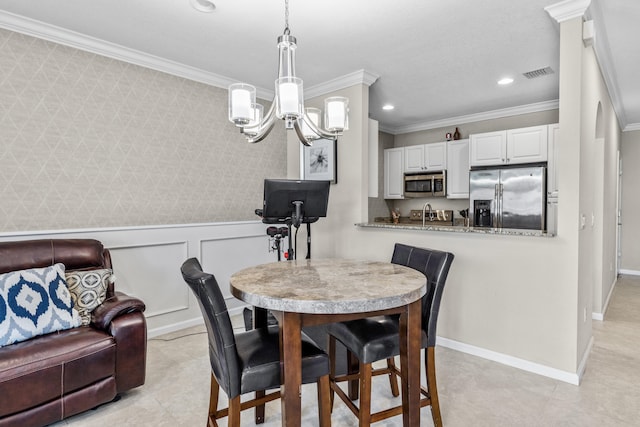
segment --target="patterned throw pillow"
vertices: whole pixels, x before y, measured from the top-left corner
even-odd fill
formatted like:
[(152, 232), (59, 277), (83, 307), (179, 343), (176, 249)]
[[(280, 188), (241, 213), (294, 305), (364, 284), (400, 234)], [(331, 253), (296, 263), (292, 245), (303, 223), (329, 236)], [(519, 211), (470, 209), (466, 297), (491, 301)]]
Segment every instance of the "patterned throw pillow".
[(64, 278), (65, 274), (65, 268), (63, 264), (56, 264), (49, 267), (24, 270), (0, 274), (0, 347), (31, 338), (39, 335), (80, 326), (81, 320), (77, 312), (73, 307), (71, 296)]
[(91, 312), (106, 299), (106, 291), (112, 279), (112, 269), (95, 269), (97, 270), (79, 271), (71, 271), (66, 273), (66, 279), (72, 299), (82, 319), (82, 325), (88, 325), (91, 320)]

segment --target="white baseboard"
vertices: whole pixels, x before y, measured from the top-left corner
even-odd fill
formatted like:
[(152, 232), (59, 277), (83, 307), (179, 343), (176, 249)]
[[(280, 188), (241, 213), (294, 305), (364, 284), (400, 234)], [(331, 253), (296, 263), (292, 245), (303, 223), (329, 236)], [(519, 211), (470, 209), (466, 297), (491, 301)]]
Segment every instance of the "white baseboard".
[(603, 308), (602, 313), (592, 313), (592, 319), (594, 320), (603, 321), (604, 319), (604, 315), (606, 312), (608, 308), (612, 295), (614, 289), (617, 283), (617, 277), (616, 277), (613, 282), (611, 286), (604, 305)]
[[(165, 326), (155, 328), (147, 331), (147, 339), (151, 339), (162, 335), (174, 332), (195, 326), (201, 325), (205, 323), (202, 317), (197, 318), (191, 319), (179, 322)], [(230, 316), (242, 315), (244, 309), (247, 305), (243, 305), (228, 310)]]
[(151, 329), (147, 331), (147, 339), (151, 339), (162, 335), (178, 331), (184, 329), (203, 324), (204, 322), (202, 317), (198, 317), (193, 319), (187, 320), (164, 326)]
[(575, 385), (579, 385), (580, 382), (584, 374), (586, 367), (586, 365), (593, 347), (594, 341), (594, 339), (592, 335), (591, 337), (588, 346), (584, 354), (578, 367), (578, 373), (577, 371), (578, 380), (578, 384)]
[(640, 276), (640, 271), (637, 270), (621, 269), (619, 270), (619, 274), (627, 275)]
[(437, 339), (437, 344), (441, 346), (479, 357), (530, 372), (575, 385), (579, 385), (583, 369), (591, 349), (591, 344), (581, 363), (580, 370), (576, 373), (568, 372), (500, 353), (438, 336)]

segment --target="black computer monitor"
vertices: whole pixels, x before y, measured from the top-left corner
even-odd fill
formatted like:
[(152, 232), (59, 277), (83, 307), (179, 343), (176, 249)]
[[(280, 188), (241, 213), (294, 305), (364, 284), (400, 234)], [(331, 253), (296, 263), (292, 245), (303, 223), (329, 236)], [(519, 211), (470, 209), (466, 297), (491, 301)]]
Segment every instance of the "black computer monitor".
[(289, 221), (296, 227), (303, 223), (311, 223), (317, 221), (319, 217), (326, 217), (330, 185), (330, 181), (273, 179), (264, 179), (264, 196), (262, 217), (264, 223), (283, 223)]

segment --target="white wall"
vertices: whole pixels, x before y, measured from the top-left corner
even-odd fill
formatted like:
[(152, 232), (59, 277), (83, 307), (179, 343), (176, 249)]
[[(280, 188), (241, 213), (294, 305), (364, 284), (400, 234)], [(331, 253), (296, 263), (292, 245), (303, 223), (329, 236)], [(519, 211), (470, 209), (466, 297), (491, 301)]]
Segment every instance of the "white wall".
[(640, 197), (638, 197), (638, 183), (640, 183), (640, 131), (623, 132), (621, 147), (622, 169), (622, 208), (621, 257), (621, 272), (640, 275), (640, 222), (637, 215), (640, 211)]
[(618, 152), (620, 148), (621, 131), (603, 78), (593, 49), (589, 47), (584, 49), (583, 63), (582, 138), (583, 153), (588, 153), (588, 158), (583, 160), (580, 177), (581, 193), (589, 203), (581, 205), (581, 211), (587, 214), (587, 226), (591, 235), (591, 247), (585, 246), (585, 262), (591, 264), (592, 272), (586, 271), (584, 277), (591, 276), (592, 302), (592, 311), (595, 318), (602, 318), (606, 309), (606, 303), (616, 281), (616, 270), (617, 254), (616, 243), (618, 163)]
[[(333, 93), (330, 95), (349, 97), (349, 128), (338, 140), (337, 147), (338, 183), (331, 185), (327, 218), (322, 218), (312, 226), (312, 254), (313, 258), (339, 256), (354, 232), (353, 224), (367, 221), (368, 207), (368, 87), (364, 85), (357, 85)], [(299, 156), (301, 144), (294, 133), (289, 133), (288, 138), (288, 177), (292, 179), (299, 178)], [(299, 258), (303, 258), (306, 254), (305, 244), (306, 230), (301, 226), (298, 240)], [(321, 107), (324, 97), (304, 101), (307, 106)]]

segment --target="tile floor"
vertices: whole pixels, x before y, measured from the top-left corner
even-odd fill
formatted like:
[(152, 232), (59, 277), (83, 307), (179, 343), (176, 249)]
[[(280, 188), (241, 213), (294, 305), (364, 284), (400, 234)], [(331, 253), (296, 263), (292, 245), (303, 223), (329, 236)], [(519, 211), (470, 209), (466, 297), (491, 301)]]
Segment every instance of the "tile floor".
[[(436, 349), (438, 384), (443, 418), (445, 426), (640, 426), (640, 277), (625, 276), (618, 281), (604, 322), (594, 321), (594, 345), (581, 386), (575, 386), (441, 347)], [(124, 395), (120, 401), (108, 404), (55, 424), (59, 426), (205, 426), (209, 387), (209, 367), (205, 327), (195, 327), (149, 341), (147, 381), (145, 385)], [(315, 385), (308, 385), (303, 388), (303, 426), (317, 426)], [(332, 417), (333, 427), (358, 425), (351, 413), (337, 399)], [(271, 402), (267, 407), (265, 427), (280, 426), (280, 402)], [(374, 401), (382, 405), (390, 396), (386, 379), (378, 376), (379, 386), (374, 385)], [(397, 417), (375, 424), (380, 427), (401, 426), (401, 417)], [(429, 408), (422, 408), (422, 426), (432, 426)], [(242, 425), (253, 426), (252, 413), (245, 411)], [(219, 424), (226, 426), (226, 419)]]

